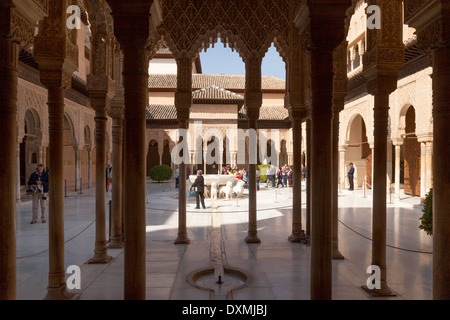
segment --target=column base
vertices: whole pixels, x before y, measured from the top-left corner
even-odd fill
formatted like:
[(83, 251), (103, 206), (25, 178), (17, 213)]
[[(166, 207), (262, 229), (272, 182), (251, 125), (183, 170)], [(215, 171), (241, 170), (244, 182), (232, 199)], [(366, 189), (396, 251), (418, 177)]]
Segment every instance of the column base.
[(245, 237), (245, 242), (248, 243), (261, 243), (261, 241), (257, 234), (257, 232), (248, 232), (248, 234), (246, 238)]
[(174, 242), (174, 244), (190, 244), (190, 240), (187, 235), (187, 234), (184, 233), (182, 234), (179, 233), (177, 238)]
[(369, 289), (366, 285), (362, 285), (361, 287), (365, 293), (372, 297), (393, 297), (398, 295), (392, 291), (387, 285), (385, 282), (384, 286), (382, 283), (381, 288), (382, 289)]
[(87, 263), (90, 264), (104, 264), (109, 263), (112, 259), (112, 257), (107, 254), (106, 251), (106, 250), (99, 252), (95, 252), (95, 256), (90, 259), (89, 259)]
[(338, 249), (334, 249), (333, 251), (332, 258), (334, 260), (344, 260), (345, 258), (340, 252)]
[(68, 286), (64, 285), (63, 286), (56, 288), (52, 288), (48, 287), (46, 297), (45, 295), (44, 300), (79, 300), (79, 299), (81, 295), (78, 293), (72, 293), (67, 291), (67, 287)]
[(288, 241), (290, 241), (292, 243), (300, 243), (302, 242), (301, 233), (299, 232), (294, 232), (288, 237)]
[(122, 237), (111, 237), (111, 240), (107, 246), (108, 249), (120, 249), (124, 248), (124, 243)]

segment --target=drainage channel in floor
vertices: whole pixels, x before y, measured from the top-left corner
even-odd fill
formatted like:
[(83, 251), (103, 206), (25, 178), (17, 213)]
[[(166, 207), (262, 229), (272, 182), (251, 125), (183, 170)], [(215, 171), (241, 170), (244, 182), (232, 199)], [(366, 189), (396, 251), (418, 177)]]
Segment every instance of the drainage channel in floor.
[(187, 281), (194, 287), (205, 290), (209, 290), (211, 300), (232, 300), (234, 291), (241, 289), (250, 283), (250, 277), (242, 270), (226, 266), (225, 261), (224, 246), (222, 234), (222, 224), (221, 213), (218, 208), (216, 203), (213, 203), (211, 207), (212, 208), (211, 219), (211, 252), (210, 256), (212, 264), (212, 267), (194, 271), (188, 276)]

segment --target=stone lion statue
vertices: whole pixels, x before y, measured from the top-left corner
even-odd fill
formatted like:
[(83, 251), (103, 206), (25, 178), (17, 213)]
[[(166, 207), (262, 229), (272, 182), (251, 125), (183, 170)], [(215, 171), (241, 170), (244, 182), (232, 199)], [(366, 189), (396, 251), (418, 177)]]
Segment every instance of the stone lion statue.
[(219, 194), (220, 197), (224, 197), (226, 199), (224, 200), (229, 200), (232, 198), (233, 188), (233, 184), (230, 180), (228, 183), (227, 181), (227, 185), (221, 188)]
[(236, 186), (233, 187), (233, 192), (238, 198), (242, 197), (244, 190), (245, 181), (239, 180), (236, 185)]
[(211, 200), (217, 200), (217, 192), (218, 194), (217, 184), (216, 182), (212, 182), (211, 185)]

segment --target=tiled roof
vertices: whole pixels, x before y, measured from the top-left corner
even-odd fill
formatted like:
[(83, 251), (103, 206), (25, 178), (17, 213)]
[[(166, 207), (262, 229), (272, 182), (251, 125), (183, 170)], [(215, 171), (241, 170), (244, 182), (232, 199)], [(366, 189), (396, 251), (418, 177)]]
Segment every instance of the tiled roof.
[[(193, 90), (196, 90), (212, 86), (216, 86), (222, 88), (232, 91), (241, 91), (245, 90), (245, 75), (220, 75), (198, 74), (192, 74), (192, 80), (193, 84), (192, 86)], [(177, 89), (177, 74), (151, 74), (149, 78), (149, 88), (156, 89)], [(262, 90), (285, 90), (286, 87), (285, 80), (270, 76), (262, 76)]]
[[(259, 120), (285, 120), (290, 117), (289, 116), (289, 111), (283, 106), (285, 105), (262, 105), (260, 109), (260, 115)], [(242, 120), (247, 119), (246, 107), (245, 106), (240, 110), (239, 115), (239, 119)]]
[(232, 100), (234, 100), (239, 101), (244, 100), (244, 96), (235, 93), (217, 86), (212, 85), (208, 87), (194, 91), (192, 95), (194, 100), (195, 99), (203, 100), (208, 99)]
[[(147, 109), (147, 120), (177, 120), (177, 114), (176, 109), (174, 105), (150, 105)], [(260, 110), (260, 116), (259, 120), (276, 120), (281, 121), (285, 120), (289, 117), (289, 113), (287, 109), (282, 105), (263, 105)], [(244, 121), (247, 117), (246, 114), (246, 110), (245, 105), (239, 113), (239, 119)]]
[(151, 105), (147, 108), (146, 112), (147, 116), (147, 120), (166, 120), (177, 119), (177, 113), (176, 109), (174, 105)]

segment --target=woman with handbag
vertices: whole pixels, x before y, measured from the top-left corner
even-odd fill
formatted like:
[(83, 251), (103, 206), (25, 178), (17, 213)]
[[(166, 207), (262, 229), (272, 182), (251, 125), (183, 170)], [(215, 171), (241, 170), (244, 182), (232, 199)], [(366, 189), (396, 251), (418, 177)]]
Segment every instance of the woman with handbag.
[(38, 217), (38, 208), (40, 203), (41, 209), (41, 219), (42, 223), (46, 223), (46, 208), (47, 194), (49, 190), (49, 178), (48, 173), (44, 171), (44, 164), (39, 164), (36, 170), (30, 177), (28, 182), (28, 186), (27, 193), (32, 193), (32, 215), (33, 213), (31, 224), (36, 224)]

